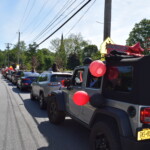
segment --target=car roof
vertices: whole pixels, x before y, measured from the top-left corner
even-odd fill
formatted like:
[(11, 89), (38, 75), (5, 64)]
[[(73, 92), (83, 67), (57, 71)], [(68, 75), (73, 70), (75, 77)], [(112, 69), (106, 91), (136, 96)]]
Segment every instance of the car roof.
[(72, 75), (72, 72), (57, 72), (49, 71), (45, 71), (40, 74), (45, 74), (58, 75), (63, 75), (61, 74), (66, 75)]

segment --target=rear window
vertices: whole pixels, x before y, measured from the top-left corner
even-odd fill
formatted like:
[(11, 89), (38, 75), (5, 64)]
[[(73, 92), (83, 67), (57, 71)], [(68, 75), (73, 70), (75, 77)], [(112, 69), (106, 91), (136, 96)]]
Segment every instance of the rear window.
[(133, 67), (131, 66), (115, 66), (113, 67), (109, 67), (107, 68), (106, 77), (105, 75), (106, 82), (105, 86), (106, 90), (115, 91), (126, 92), (130, 92), (132, 90), (133, 86)]
[(70, 79), (71, 77), (71, 75), (52, 75), (51, 78), (51, 82), (60, 82), (65, 79)]

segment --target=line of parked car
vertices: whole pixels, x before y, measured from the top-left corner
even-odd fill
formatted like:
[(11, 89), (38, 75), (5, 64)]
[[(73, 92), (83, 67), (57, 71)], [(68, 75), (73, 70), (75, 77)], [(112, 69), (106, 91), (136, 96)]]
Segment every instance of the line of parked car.
[(39, 73), (30, 71), (18, 70), (17, 71), (11, 68), (12, 69), (8, 69), (8, 68), (6, 69), (2, 69), (1, 72), (4, 77), (10, 81), (15, 85), (22, 91), (22, 90), (26, 90), (30, 91), (30, 96), (31, 100), (37, 100), (39, 101), (39, 105), (41, 109), (45, 109), (47, 105), (47, 98), (50, 93), (54, 90), (58, 90), (62, 85), (62, 81), (65, 79), (70, 79), (72, 75), (72, 73), (68, 72), (60, 72), (44, 71), (43, 73)]

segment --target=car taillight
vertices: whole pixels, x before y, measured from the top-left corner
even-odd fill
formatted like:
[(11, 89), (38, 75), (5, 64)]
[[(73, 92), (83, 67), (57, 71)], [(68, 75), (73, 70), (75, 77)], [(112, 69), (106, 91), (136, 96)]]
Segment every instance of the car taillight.
[(61, 85), (60, 82), (51, 82), (47, 85), (52, 86), (56, 86)]
[(24, 80), (22, 81), (31, 80), (27, 78), (26, 78), (21, 80)]
[(147, 108), (141, 108), (140, 115), (140, 121), (143, 123), (150, 123), (150, 107), (145, 107)]

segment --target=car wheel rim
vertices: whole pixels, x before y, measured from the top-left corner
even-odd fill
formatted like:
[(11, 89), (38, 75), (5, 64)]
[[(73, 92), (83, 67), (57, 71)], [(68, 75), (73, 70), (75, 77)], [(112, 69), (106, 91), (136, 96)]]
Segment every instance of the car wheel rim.
[(103, 134), (98, 134), (96, 135), (95, 144), (95, 149), (98, 150), (110, 150), (108, 141), (105, 135)]

